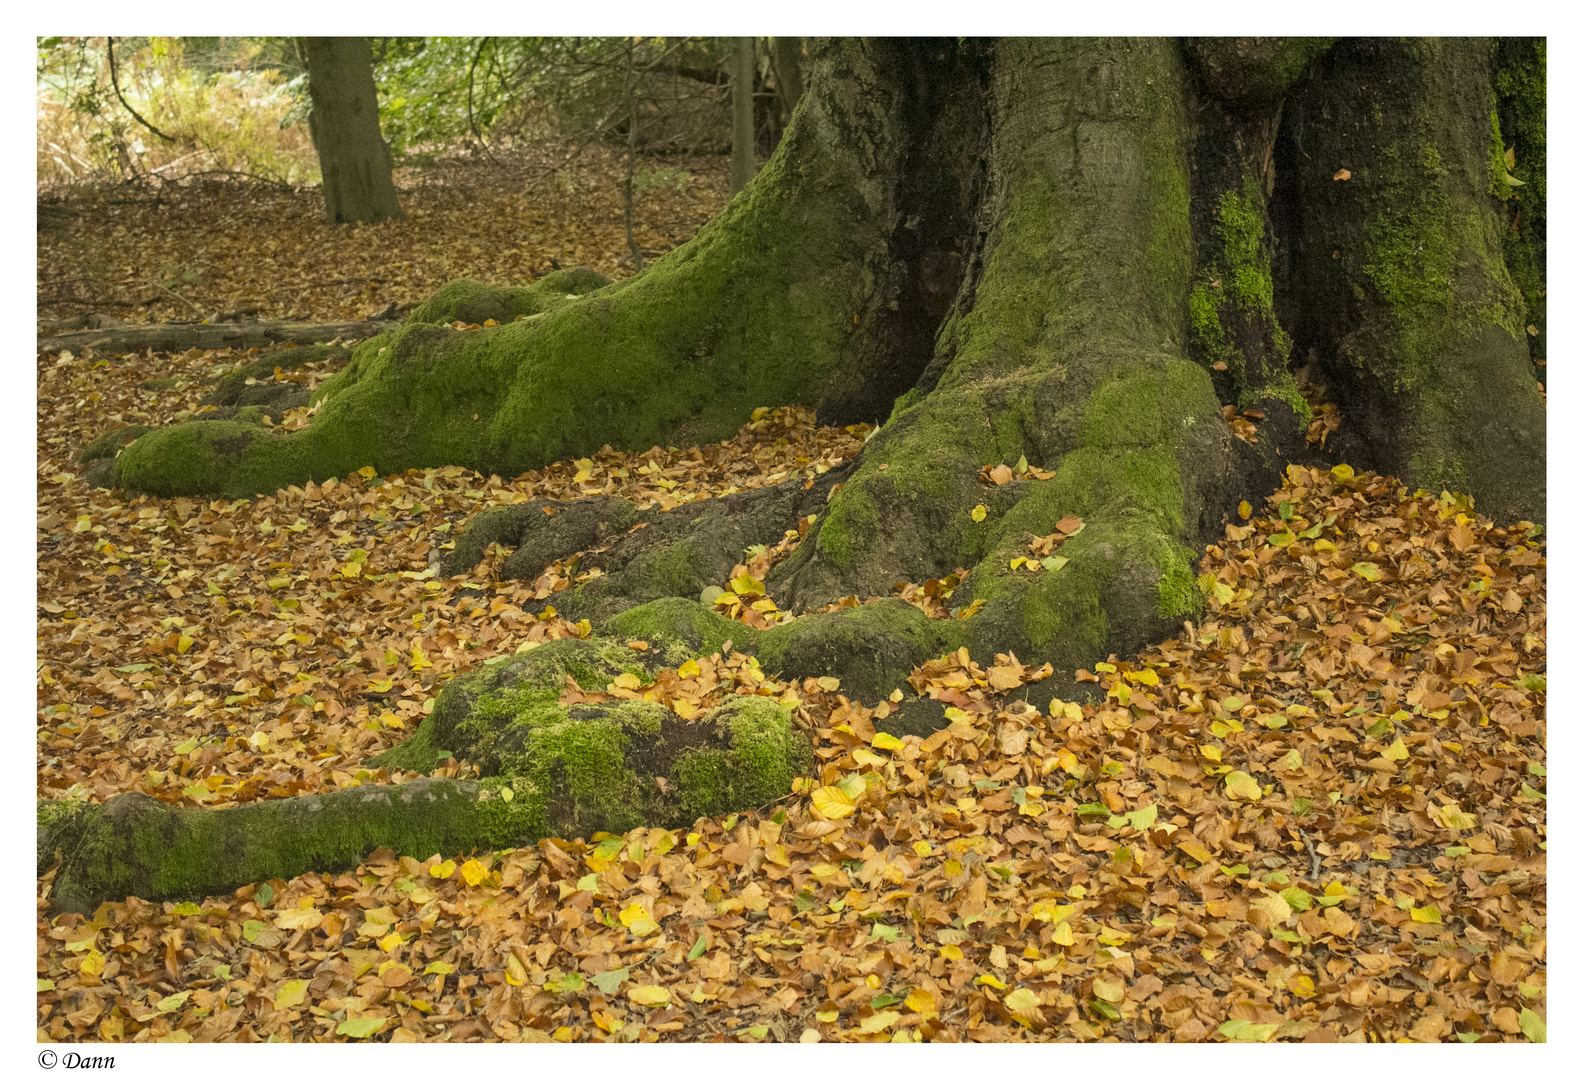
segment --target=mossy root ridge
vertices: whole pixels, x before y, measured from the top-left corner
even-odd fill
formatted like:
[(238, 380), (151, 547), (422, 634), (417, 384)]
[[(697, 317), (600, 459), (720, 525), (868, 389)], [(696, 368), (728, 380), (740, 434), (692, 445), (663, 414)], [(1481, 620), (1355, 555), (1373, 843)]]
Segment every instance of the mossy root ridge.
[[(1492, 42), (1476, 39), (1346, 40), (1327, 53), (1292, 99), (1283, 126), (1289, 149), (1277, 156), (1277, 179), (1304, 210), (1290, 237), (1293, 291), (1304, 298), (1299, 322), (1290, 327), (1300, 350), (1311, 353), (1345, 420), (1335, 436), (1343, 460), (1436, 492), (1446, 489), (1474, 495), (1477, 510), (1500, 522), (1545, 521), (1545, 410), (1529, 356), (1525, 300), (1507, 267), (1503, 196), (1511, 194), (1500, 137)], [(1335, 180), (1336, 163), (1345, 163), (1351, 179)]]
[(822, 513), (830, 494), (853, 470), (850, 464), (833, 468), (809, 482), (788, 482), (689, 503), (668, 510), (644, 508), (620, 497), (598, 496), (562, 501), (545, 499), (489, 510), (470, 520), (451, 551), (441, 556), (440, 569), (449, 575), (465, 573), (478, 563), (491, 543), (515, 547), (498, 568), (501, 579), (534, 579), (553, 561), (578, 555), (578, 570), (598, 570), (600, 576), (567, 592), (554, 593), (549, 602), (565, 615), (599, 622), (629, 607), (670, 596), (698, 596), (703, 589), (724, 582), (750, 546), (778, 544), (806, 517)]
[(440, 694), (433, 711), (411, 738), (372, 760), (371, 764), (426, 770), (451, 755), (477, 766), (484, 775), (513, 778), (513, 806), (527, 807), (534, 836), (586, 837), (597, 831), (620, 833), (640, 825), (678, 828), (704, 816), (747, 809), (787, 795), (792, 777), (807, 769), (811, 757), (806, 738), (792, 725), (789, 710), (769, 699), (740, 695), (687, 722), (659, 704), (635, 700), (567, 705), (558, 703), (570, 684), (588, 692), (605, 692), (623, 672), (647, 683), (659, 669), (678, 667), (694, 654), (675, 640), (658, 637), (643, 653), (605, 639), (561, 639), (454, 678)]
[[(802, 545), (766, 581), (778, 603), (793, 610), (820, 606), (845, 594), (885, 595), (896, 580), (923, 581), (965, 566), (971, 573), (951, 602), (986, 601), (981, 611), (954, 629), (977, 657), (1012, 651), (1027, 663), (1048, 660), (1064, 673), (1163, 635), (1200, 608), (1191, 562), (1242, 494), (1241, 468), (1207, 373), (1187, 358), (1184, 303), (1191, 273), (1182, 60), (1175, 46), (1162, 41), (1007, 41), (997, 46), (1020, 81), (999, 80), (992, 89), (996, 137), (987, 209), (991, 227), (980, 255), (973, 298), (946, 320), (933, 365), (866, 447), (855, 472)], [(1009, 564), (1067, 514), (1084, 518), (1085, 529), (1060, 549), (1068, 564), (1053, 572), (1032, 573)], [(978, 477), (981, 467), (1021, 459), (1056, 476), (987, 487)], [(1080, 72), (1102, 72), (1108, 88), (1104, 107), (1086, 105)]]
[(38, 803), (38, 859), (43, 868), (59, 853), (63, 858), (52, 888), (51, 904), (58, 911), (91, 913), (101, 902), (135, 896), (147, 900), (192, 899), (228, 892), (245, 884), (277, 878), (289, 879), (306, 872), (348, 869), (379, 846), (422, 859), (434, 854), (510, 847), (534, 840), (531, 807), (499, 798), (499, 783), (420, 778), (395, 786), (362, 786), (325, 795), (260, 801), (218, 810), (178, 808), (139, 793), (123, 793), (101, 804), (76, 804), (68, 813), (52, 802)]
[[(402, 329), (362, 342), (350, 364), (318, 389), (319, 411), (306, 429), (288, 433), (191, 432), (188, 423), (150, 432), (121, 452), (109, 482), (129, 490), (155, 494), (252, 495), (372, 467), (383, 473), (450, 464), (508, 477), (608, 445), (628, 451), (728, 438), (759, 406), (805, 405), (832, 421), (861, 408), (871, 417), (876, 373), (864, 366), (865, 326), (889, 310), (907, 269), (890, 255), (894, 234), (903, 230), (896, 189), (911, 130), (894, 119), (904, 66), (880, 63), (872, 53), (907, 49), (905, 44), (856, 42), (819, 52), (816, 78), (774, 155), (745, 190), (695, 237), (632, 279), (605, 285), (586, 271), (560, 271), (520, 289), (456, 281), (414, 312)], [(481, 314), (501, 324), (460, 333), (442, 324)]]

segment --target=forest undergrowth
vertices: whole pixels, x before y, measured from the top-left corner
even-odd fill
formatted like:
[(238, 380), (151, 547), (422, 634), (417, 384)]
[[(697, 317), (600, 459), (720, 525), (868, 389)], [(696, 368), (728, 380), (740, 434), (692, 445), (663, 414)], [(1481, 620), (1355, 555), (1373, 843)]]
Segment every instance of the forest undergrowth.
[[(361, 866), (179, 903), (106, 903), (91, 917), (48, 913), (51, 870), (38, 879), (38, 1033), (41, 1040), (1023, 1041), (1028, 1040), (1432, 1041), (1543, 1040), (1546, 1008), (1545, 548), (1535, 529), (1495, 527), (1455, 494), (1417, 492), (1345, 468), (1288, 470), (1285, 485), (1228, 527), (1200, 564), (1207, 614), (1171, 640), (1078, 674), (1087, 698), (1035, 709), (1020, 698), (1049, 671), (1008, 656), (947, 655), (923, 665), (891, 700), (852, 701), (833, 679), (781, 682), (738, 653), (702, 657), (647, 684), (568, 688), (568, 700), (648, 696), (686, 717), (734, 692), (769, 695), (790, 705), (815, 746), (815, 772), (778, 804), (685, 828), (546, 840), (511, 852), (372, 853)], [(133, 789), (182, 806), (218, 807), (410, 778), (360, 764), (414, 731), (449, 677), (549, 639), (591, 632), (553, 613), (554, 596), (580, 578), (571, 560), (529, 582), (497, 580), (502, 548), (462, 578), (439, 577), (430, 558), (480, 509), (533, 498), (613, 494), (664, 506), (812, 476), (859, 452), (867, 427), (825, 428), (799, 409), (763, 410), (732, 440), (712, 446), (601, 454), (509, 479), (449, 467), (381, 477), (371, 470), (255, 500), (126, 499), (83, 482), (76, 450), (118, 423), (159, 423), (199, 409), (208, 382), (247, 356), (197, 351), (117, 357), (41, 355), (38, 364), (38, 797), (102, 800)], [(797, 538), (774, 550), (747, 552), (714, 601), (721, 613), (756, 624), (787, 618), (762, 587), (765, 571)], [(943, 701), (950, 725), (928, 737), (895, 738), (874, 728), (906, 694)], [(298, 293), (279, 305), (316, 318), (345, 318), (400, 294)], [(1061, 573), (1060, 542), (1083, 524), (1074, 517), (1030, 542), (1021, 571)], [(941, 618), (949, 580), (898, 584), (898, 594)], [(226, 262), (202, 302), (256, 292), (246, 270)], [(547, 248), (531, 247), (517, 265), (477, 269), (489, 281), (542, 271)], [(409, 279), (414, 298), (465, 269), (449, 257)], [(211, 226), (255, 247), (269, 230), (218, 213)], [(625, 241), (603, 233), (593, 265), (614, 267)], [(152, 250), (126, 257), (143, 269), (168, 256)], [(989, 484), (1013, 463), (983, 462)], [(499, 232), (451, 247), (500, 245)], [(438, 775), (471, 775), (453, 760)]]

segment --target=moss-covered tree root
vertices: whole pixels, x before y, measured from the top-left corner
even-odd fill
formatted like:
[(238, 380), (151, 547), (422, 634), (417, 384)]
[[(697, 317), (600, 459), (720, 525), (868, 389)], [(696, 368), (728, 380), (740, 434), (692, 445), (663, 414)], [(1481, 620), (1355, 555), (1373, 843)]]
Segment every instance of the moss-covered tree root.
[(501, 800), (499, 783), (421, 779), (397, 786), (365, 786), (320, 796), (260, 801), (222, 810), (181, 809), (138, 793), (120, 794), (102, 804), (38, 803), (38, 855), (41, 872), (59, 853), (62, 861), (50, 895), (53, 908), (63, 911), (90, 912), (103, 900), (200, 898), (272, 878), (291, 878), (312, 870), (346, 869), (379, 846), (424, 859), (435, 853), (516, 846), (533, 839), (528, 805)]
[[(350, 367), (319, 389), (320, 411), (303, 431), (271, 432), (191, 423), (151, 432), (118, 457), (113, 482), (130, 490), (161, 494), (251, 495), (372, 466), (383, 473), (452, 463), (507, 477), (608, 445), (633, 450), (727, 438), (758, 406), (807, 405), (829, 422), (879, 418), (890, 403), (898, 370), (907, 381), (927, 356), (889, 364), (868, 326), (893, 322), (926, 293), (948, 303), (955, 290), (954, 236), (938, 234), (940, 272), (918, 283), (917, 213), (908, 213), (905, 160), (918, 128), (937, 123), (938, 115), (899, 106), (927, 84), (928, 44), (884, 40), (848, 42), (825, 61), (776, 152), (750, 186), (693, 239), (633, 278), (607, 285), (586, 271), (560, 271), (521, 289), (455, 282), (418, 310), (400, 330), (362, 343)], [(444, 324), (482, 314), (502, 324), (460, 333)]]

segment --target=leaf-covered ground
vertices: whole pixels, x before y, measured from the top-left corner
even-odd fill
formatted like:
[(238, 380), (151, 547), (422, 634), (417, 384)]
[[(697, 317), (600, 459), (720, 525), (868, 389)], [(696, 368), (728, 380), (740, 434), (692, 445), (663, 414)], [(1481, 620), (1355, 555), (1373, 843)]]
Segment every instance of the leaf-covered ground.
[[(132, 323), (191, 321), (223, 311), (250, 311), (263, 319), (291, 317), (326, 322), (361, 319), (390, 303), (412, 307), (455, 277), (514, 284), (540, 276), (556, 266), (586, 265), (616, 278), (630, 274), (621, 195), (619, 155), (597, 146), (578, 150), (544, 148), (497, 166), (484, 161), (452, 160), (440, 166), (396, 170), (405, 219), (371, 226), (327, 226), (319, 189), (199, 179), (150, 191), (136, 186), (82, 187), (39, 199), (38, 310), (41, 321), (64, 319), (93, 309)], [(635, 237), (648, 258), (683, 242), (724, 205), (727, 166), (718, 156), (680, 158), (671, 168), (669, 185), (642, 191), (636, 196)]]
[[(682, 830), (551, 840), (513, 852), (436, 852), (423, 861), (377, 852), (354, 872), (271, 882), (188, 904), (107, 903), (91, 918), (49, 916), (40, 878), (38, 1031), (40, 1039), (170, 1040), (1344, 1040), (1542, 1040), (1546, 1008), (1545, 547), (1524, 528), (1494, 529), (1456, 497), (1409, 493), (1379, 476), (1299, 470), (1203, 559), (1208, 615), (1173, 641), (1087, 672), (1096, 701), (1031, 709), (1018, 696), (1044, 674), (1009, 657), (944, 656), (915, 672), (910, 690), (944, 700), (952, 725), (925, 740), (874, 732), (893, 703), (849, 701), (830, 680), (778, 684), (741, 655), (703, 659), (642, 685), (577, 688), (576, 696), (652, 696), (685, 716), (729, 693), (759, 692), (793, 704), (815, 743), (819, 771), (779, 804)], [(254, 501), (126, 500), (84, 484), (71, 454), (116, 423), (160, 422), (197, 407), (207, 380), (245, 357), (198, 353), (114, 358), (39, 357), (39, 797), (103, 799), (124, 790), (203, 807), (403, 780), (359, 763), (414, 730), (447, 677), (583, 627), (524, 609), (576, 580), (576, 566), (552, 566), (535, 582), (497, 582), (498, 552), (466, 578), (436, 578), (429, 559), (480, 508), (534, 497), (610, 493), (664, 505), (807, 476), (857, 452), (866, 428), (822, 429), (795, 409), (763, 414), (727, 444), (585, 458), (505, 481), (453, 468), (351, 477)], [(782, 549), (747, 553), (716, 604), (746, 621), (786, 618), (756, 584)], [(1030, 541), (1025, 570), (1060, 573), (1059, 544), (1081, 521)], [(269, 232), (236, 212), (212, 225), (244, 245)], [(900, 590), (944, 618), (944, 581)], [(614, 266), (625, 237), (607, 236), (593, 264)], [(364, 313), (322, 305), (298, 313), (324, 318)]]

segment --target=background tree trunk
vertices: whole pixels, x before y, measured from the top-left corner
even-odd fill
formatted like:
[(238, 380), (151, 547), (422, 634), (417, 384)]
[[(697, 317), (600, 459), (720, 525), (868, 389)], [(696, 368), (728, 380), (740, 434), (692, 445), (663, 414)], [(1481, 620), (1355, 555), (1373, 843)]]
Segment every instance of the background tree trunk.
[(777, 96), (783, 125), (789, 123), (793, 111), (803, 92), (802, 65), (803, 42), (801, 37), (777, 37), (772, 39), (774, 63), (777, 82)]
[(733, 128), (730, 174), (730, 190), (733, 195), (741, 191), (752, 178), (756, 170), (755, 150), (756, 140), (753, 103), (754, 73), (754, 46), (752, 37), (729, 38), (728, 64), (731, 87)]
[(362, 37), (314, 37), (305, 39), (312, 110), (308, 124), (320, 162), (328, 221), (332, 224), (369, 223), (403, 217), (392, 179), (392, 157), (379, 129), (378, 107), (368, 40)]

